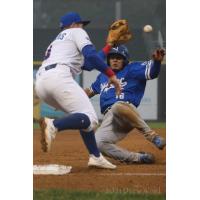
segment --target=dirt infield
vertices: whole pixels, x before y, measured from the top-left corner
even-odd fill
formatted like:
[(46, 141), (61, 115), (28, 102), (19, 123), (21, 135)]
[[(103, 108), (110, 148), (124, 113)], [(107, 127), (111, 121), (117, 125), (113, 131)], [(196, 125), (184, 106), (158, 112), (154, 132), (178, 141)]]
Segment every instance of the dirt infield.
[[(48, 175), (34, 175), (33, 180), (33, 185), (34, 189), (60, 188), (61, 189), (78, 190), (111, 191), (123, 192), (128, 191), (151, 193), (166, 193), (165, 186), (166, 178), (165, 174), (166, 166), (165, 159), (166, 161), (166, 154), (165, 149), (161, 151), (159, 150), (146, 140), (136, 131), (131, 132), (126, 139), (119, 143), (120, 146), (133, 151), (145, 151), (153, 153), (156, 158), (156, 163), (151, 165), (128, 165), (112, 160), (111, 161), (118, 166), (116, 170), (89, 169), (87, 166), (88, 159), (88, 155), (80, 136), (77, 131), (67, 131), (57, 134), (56, 138), (52, 145), (52, 151), (49, 153), (43, 153), (40, 146), (40, 137), (39, 130), (35, 130), (33, 137), (33, 145), (34, 149), (33, 154), (33, 164), (60, 164), (72, 166), (72, 172), (69, 174), (60, 176)], [(153, 129), (155, 130), (165, 137), (166, 133), (165, 129)]]

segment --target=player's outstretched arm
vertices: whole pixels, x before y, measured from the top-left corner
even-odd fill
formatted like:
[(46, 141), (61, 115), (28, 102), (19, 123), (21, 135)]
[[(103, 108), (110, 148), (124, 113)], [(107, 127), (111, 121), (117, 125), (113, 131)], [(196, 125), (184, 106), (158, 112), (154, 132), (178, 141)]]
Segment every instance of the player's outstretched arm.
[[(112, 45), (108, 44), (106, 44), (101, 50), (97, 52), (98, 55), (101, 59), (106, 60), (106, 57), (108, 53), (109, 53), (112, 48)], [(82, 65), (82, 70), (91, 71), (96, 68), (92, 65), (91, 64), (88, 60), (85, 60), (83, 66)]]
[(109, 53), (113, 46), (112, 44), (106, 44), (98, 53), (99, 56), (104, 60), (106, 60), (107, 54)]
[[(106, 45), (98, 52), (98, 55), (101, 59), (106, 60), (106, 57), (108, 53), (109, 53), (113, 46), (116, 46), (120, 44), (123, 44), (129, 41), (132, 37), (132, 33), (130, 33), (128, 26), (128, 22), (125, 20), (117, 20), (111, 25), (109, 29), (108, 34), (106, 41)], [(94, 68), (91, 64), (91, 63), (86, 61), (84, 64), (85, 65), (81, 68), (84, 70), (90, 71)]]
[(110, 67), (108, 67), (101, 57), (98, 54), (94, 46), (92, 45), (87, 45), (82, 49), (82, 53), (86, 61), (85, 64), (89, 63), (89, 64), (94, 66), (94, 68), (110, 77), (114, 75), (115, 75), (115, 74)]
[(153, 61), (154, 61), (152, 66), (150, 70), (150, 74), (149, 74), (152, 80), (153, 79), (155, 78), (158, 77), (160, 70), (161, 66), (161, 62), (162, 62), (165, 55), (165, 50), (163, 49), (157, 49), (153, 52), (152, 57)]

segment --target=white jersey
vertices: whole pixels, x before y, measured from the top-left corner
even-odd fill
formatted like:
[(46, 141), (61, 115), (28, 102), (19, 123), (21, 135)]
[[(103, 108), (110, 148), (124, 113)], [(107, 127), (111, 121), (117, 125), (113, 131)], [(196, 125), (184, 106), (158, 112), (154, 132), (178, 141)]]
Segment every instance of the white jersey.
[(43, 68), (46, 66), (57, 63), (61, 63), (66, 65), (70, 68), (73, 73), (77, 74), (81, 72), (81, 66), (82, 68), (84, 62), (84, 58), (81, 52), (83, 47), (87, 45), (91, 45), (92, 43), (86, 31), (81, 28), (72, 28), (61, 31), (55, 39), (49, 46), (46, 51), (45, 55), (45, 59), (42, 64), (41, 68)]

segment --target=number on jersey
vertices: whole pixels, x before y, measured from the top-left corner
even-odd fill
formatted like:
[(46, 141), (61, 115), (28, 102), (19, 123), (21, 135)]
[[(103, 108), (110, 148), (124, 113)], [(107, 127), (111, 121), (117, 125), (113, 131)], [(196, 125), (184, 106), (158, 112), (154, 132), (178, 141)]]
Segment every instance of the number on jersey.
[(52, 45), (50, 45), (47, 49), (45, 53), (44, 59), (46, 59), (44, 60), (48, 59), (51, 53), (51, 51)]
[(115, 97), (118, 99), (124, 99), (124, 93), (122, 93), (118, 96)]

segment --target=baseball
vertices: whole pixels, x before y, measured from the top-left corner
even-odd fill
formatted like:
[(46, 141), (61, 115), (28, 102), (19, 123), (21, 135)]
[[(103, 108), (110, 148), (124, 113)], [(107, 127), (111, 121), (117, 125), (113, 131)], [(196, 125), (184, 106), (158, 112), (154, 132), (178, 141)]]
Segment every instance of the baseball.
[(153, 30), (153, 29), (151, 25), (145, 25), (143, 29), (144, 32), (152, 32)]

